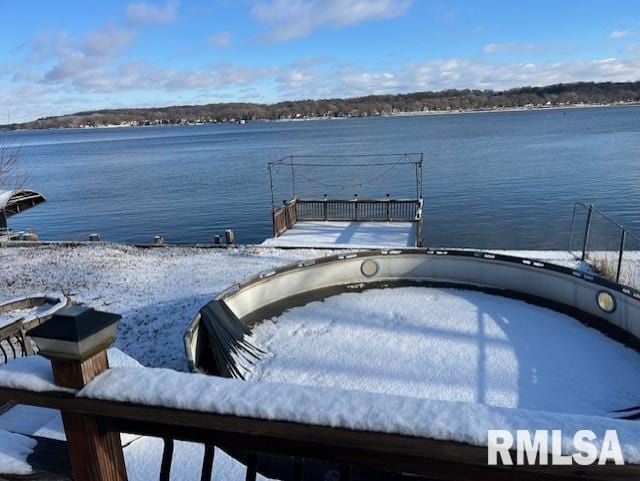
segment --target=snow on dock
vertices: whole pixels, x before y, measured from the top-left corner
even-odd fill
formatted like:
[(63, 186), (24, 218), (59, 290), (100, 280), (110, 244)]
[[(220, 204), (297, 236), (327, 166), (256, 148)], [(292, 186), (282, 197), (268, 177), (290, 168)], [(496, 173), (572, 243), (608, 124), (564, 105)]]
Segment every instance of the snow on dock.
[(299, 221), (289, 229), (279, 236), (265, 240), (261, 245), (273, 247), (332, 247), (341, 248), (348, 247), (352, 248), (409, 247), (416, 247), (416, 230), (415, 225), (409, 222), (351, 222), (329, 221)]

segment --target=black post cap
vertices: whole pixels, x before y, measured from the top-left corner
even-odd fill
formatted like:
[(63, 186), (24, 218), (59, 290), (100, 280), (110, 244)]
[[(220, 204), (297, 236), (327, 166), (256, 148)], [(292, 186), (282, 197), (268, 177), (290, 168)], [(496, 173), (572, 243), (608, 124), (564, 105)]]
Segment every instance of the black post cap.
[(123, 317), (117, 314), (99, 311), (89, 307), (81, 305), (75, 305), (70, 307), (60, 310), (44, 323), (28, 331), (27, 335), (34, 337), (51, 339), (74, 342), (80, 342), (119, 321)]

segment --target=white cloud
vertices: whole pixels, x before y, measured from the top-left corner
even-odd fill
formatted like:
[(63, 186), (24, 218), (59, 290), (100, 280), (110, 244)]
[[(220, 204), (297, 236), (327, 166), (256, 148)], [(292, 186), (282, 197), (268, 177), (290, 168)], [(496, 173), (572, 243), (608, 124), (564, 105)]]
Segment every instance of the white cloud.
[(355, 25), (370, 20), (388, 19), (404, 15), (408, 10), (411, 4), (411, 0), (269, 0), (261, 0), (254, 5), (251, 12), (253, 16), (271, 26), (268, 38), (274, 41), (284, 41), (308, 36), (316, 29), (322, 27), (341, 27)]
[(210, 36), (208, 40), (210, 45), (220, 48), (224, 48), (228, 47), (231, 43), (232, 38), (231, 33), (223, 32), (218, 34)]
[(540, 44), (530, 43), (489, 43), (484, 46), (482, 50), (484, 54), (489, 54), (509, 52), (520, 51), (544, 51), (544, 46)]
[(69, 82), (74, 86), (99, 84), (106, 68), (114, 63), (122, 55), (135, 39), (135, 33), (128, 29), (121, 28), (114, 24), (108, 24), (102, 28), (88, 33), (82, 38), (75, 40), (65, 36), (65, 42), (52, 49), (48, 46), (37, 42), (32, 45), (32, 55), (43, 60), (53, 60), (53, 65), (44, 71), (39, 82), (54, 84), (65, 84)]
[(121, 28), (114, 24), (109, 24), (98, 30), (90, 32), (84, 38), (82, 44), (82, 50), (86, 55), (90, 56), (106, 58), (112, 58), (121, 54), (128, 46), (132, 44), (136, 36), (132, 30)]
[(637, 34), (637, 32), (632, 30), (614, 30), (610, 33), (609, 38), (615, 40), (621, 39), (632, 36)]
[(404, 65), (392, 70), (375, 71), (364, 69), (352, 64), (302, 70), (298, 64), (281, 70), (275, 80), (281, 95), (294, 98), (359, 96), (371, 94), (440, 90), (453, 88), (492, 89), (498, 90), (531, 85), (545, 85), (581, 81), (632, 81), (640, 78), (640, 59), (621, 59), (610, 58), (587, 61), (575, 61), (538, 64), (530, 63), (498, 63), (459, 59), (432, 60)]
[(143, 2), (130, 3), (127, 7), (126, 12), (127, 21), (132, 25), (153, 24), (164, 24), (171, 23), (176, 20), (180, 4), (180, 0), (167, 0), (164, 5), (160, 5)]

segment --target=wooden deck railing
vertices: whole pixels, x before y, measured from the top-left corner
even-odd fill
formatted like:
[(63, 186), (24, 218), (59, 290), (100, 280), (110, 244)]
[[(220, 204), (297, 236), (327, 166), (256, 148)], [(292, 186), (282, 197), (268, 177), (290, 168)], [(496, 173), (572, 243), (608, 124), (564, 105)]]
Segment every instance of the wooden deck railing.
[[(95, 418), (103, 433), (128, 433), (163, 438), (164, 444), (159, 481), (169, 480), (172, 466), (174, 442), (178, 440), (204, 444), (205, 449), (202, 460), (193, 459), (192, 463), (201, 463), (200, 480), (210, 480), (214, 463), (214, 448), (219, 447), (243, 462), (247, 466), (246, 481), (255, 481), (257, 472), (283, 480), (302, 481), (305, 473), (309, 473), (317, 462), (329, 463), (324, 472), (335, 472), (334, 479), (341, 481), (353, 479), (399, 479), (403, 474), (414, 480), (419, 476), (455, 481), (496, 480), (597, 480), (638, 479), (640, 467), (635, 465), (619, 466), (612, 465), (596, 466), (487, 466), (487, 448), (446, 441), (441, 441), (401, 435), (333, 428), (296, 423), (223, 415), (137, 404), (79, 398), (70, 393), (46, 393), (0, 388), (0, 398), (9, 398), (15, 402), (61, 410), (68, 415)], [(126, 477), (93, 477), (91, 481), (122, 480)], [(90, 439), (81, 439), (86, 443), (91, 443)], [(76, 481), (86, 481), (76, 476)]]
[(420, 239), (420, 233), (422, 225), (422, 215), (423, 199), (360, 199), (356, 196), (352, 199), (330, 199), (314, 200), (294, 199), (290, 201), (284, 201), (282, 206), (273, 211), (273, 226), (274, 236), (280, 236), (299, 221), (335, 221), (358, 222), (411, 222), (416, 224), (417, 234), (416, 239)]
[[(247, 466), (246, 481), (255, 481), (258, 472), (282, 480), (301, 481), (307, 474), (312, 479), (318, 479), (318, 472), (310, 473), (311, 459), (330, 464), (336, 470), (333, 477), (342, 481), (354, 479), (417, 479), (415, 475), (448, 480), (533, 480), (588, 479), (596, 480), (639, 479), (640, 465), (548, 466), (487, 466), (487, 448), (459, 443), (384, 432), (364, 431), (271, 419), (261, 416), (249, 417), (168, 407), (161, 402), (171, 393), (150, 397), (154, 403), (116, 401), (98, 397), (85, 397), (77, 390), (96, 381), (103, 390), (109, 378), (94, 380), (97, 376), (108, 368), (106, 345), (83, 346), (98, 354), (72, 359), (55, 355), (55, 343), (66, 339), (67, 334), (55, 332), (62, 318), (53, 317), (47, 331), (49, 351), (40, 350), (50, 359), (56, 384), (66, 389), (45, 391), (29, 390), (30, 382), (20, 383), (24, 373), (16, 370), (15, 378), (0, 384), (0, 400), (61, 410), (75, 481), (127, 481), (127, 476), (119, 433), (129, 433), (163, 438), (164, 444), (159, 481), (169, 480), (175, 440), (201, 443), (205, 446), (200, 481), (211, 479), (215, 447), (220, 447)], [(87, 318), (85, 312), (83, 321), (93, 333), (99, 335), (104, 325)], [(246, 406), (252, 399), (244, 399), (242, 404)], [(184, 373), (180, 376), (202, 376)], [(98, 313), (103, 319), (107, 313)]]

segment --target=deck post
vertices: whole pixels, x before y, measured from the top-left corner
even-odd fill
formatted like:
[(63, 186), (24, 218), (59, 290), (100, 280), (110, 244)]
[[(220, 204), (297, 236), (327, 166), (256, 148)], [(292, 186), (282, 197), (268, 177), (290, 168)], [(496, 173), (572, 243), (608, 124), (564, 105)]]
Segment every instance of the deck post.
[[(73, 306), (59, 312), (46, 322), (28, 332), (40, 349), (39, 354), (50, 360), (56, 385), (67, 388), (80, 389), (109, 367), (106, 349), (114, 341), (116, 325), (121, 316), (92, 309), (82, 306)], [(61, 412), (67, 441), (69, 456), (75, 481), (127, 481), (127, 475), (119, 432), (105, 431), (99, 417), (92, 415), (84, 415), (66, 412)]]

